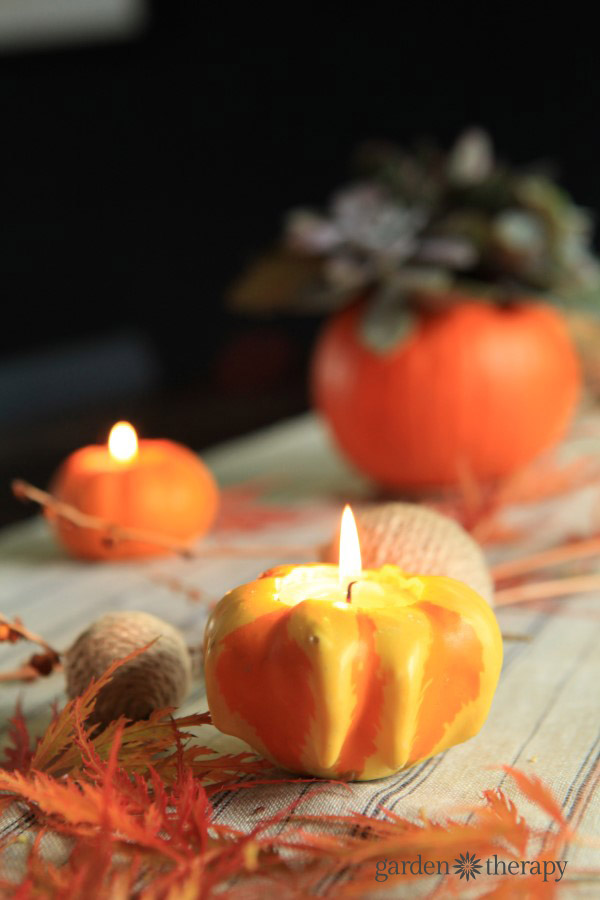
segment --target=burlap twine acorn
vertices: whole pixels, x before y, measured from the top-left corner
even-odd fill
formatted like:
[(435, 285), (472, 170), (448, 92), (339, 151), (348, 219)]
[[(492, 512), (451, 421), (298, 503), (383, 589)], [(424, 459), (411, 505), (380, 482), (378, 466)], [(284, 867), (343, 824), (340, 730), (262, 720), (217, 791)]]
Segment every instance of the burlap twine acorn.
[(181, 703), (189, 689), (191, 677), (191, 663), (189, 651), (180, 632), (171, 625), (152, 615), (141, 611), (123, 611), (104, 615), (83, 632), (63, 657), (68, 696), (73, 699), (86, 689), (91, 679), (100, 677), (113, 662), (154, 640), (154, 644), (141, 654), (117, 670), (112, 679), (100, 692), (90, 721), (105, 725), (122, 715), (133, 720), (144, 719), (155, 709), (177, 706)]
[[(483, 554), (479, 546), (458, 523), (435, 511), (415, 504), (395, 502), (368, 506), (355, 511), (364, 568), (377, 568), (387, 563), (395, 564), (410, 574), (443, 575), (462, 581), (479, 593), (489, 604), (493, 606), (493, 582)], [(338, 562), (339, 535), (325, 548), (323, 557), (326, 561)]]

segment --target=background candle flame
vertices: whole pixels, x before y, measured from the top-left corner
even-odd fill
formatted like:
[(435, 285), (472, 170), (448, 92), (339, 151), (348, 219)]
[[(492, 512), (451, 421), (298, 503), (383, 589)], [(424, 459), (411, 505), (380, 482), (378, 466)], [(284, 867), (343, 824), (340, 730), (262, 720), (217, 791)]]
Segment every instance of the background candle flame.
[(116, 460), (122, 462), (127, 462), (133, 459), (137, 455), (138, 449), (138, 441), (136, 431), (130, 423), (122, 421), (115, 424), (111, 429), (108, 440), (108, 447), (111, 457)]
[(339, 567), (340, 581), (346, 580), (360, 575), (362, 568), (361, 554), (357, 528), (353, 514), (349, 505), (346, 505), (343, 512), (342, 519), (340, 537)]

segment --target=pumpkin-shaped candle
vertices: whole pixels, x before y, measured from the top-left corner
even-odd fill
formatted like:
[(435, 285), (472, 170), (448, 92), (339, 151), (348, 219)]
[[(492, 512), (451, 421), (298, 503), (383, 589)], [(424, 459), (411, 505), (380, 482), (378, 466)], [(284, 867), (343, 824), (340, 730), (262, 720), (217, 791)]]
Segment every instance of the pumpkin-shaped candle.
[(240, 737), (277, 764), (291, 771), (344, 780), (367, 780), (387, 776), (476, 735), (487, 717), (501, 668), (503, 643), (495, 617), (488, 604), (466, 584), (446, 577), (409, 575), (393, 565), (362, 571), (356, 530), (348, 509), (342, 529), (340, 565), (318, 564), (276, 567), (249, 584), (234, 589), (221, 600), (210, 617), (205, 634), (205, 671), (208, 701), (214, 724), (222, 731)]
[[(214, 520), (218, 502), (218, 491), (213, 477), (207, 468), (193, 452), (183, 446), (168, 440), (137, 439), (136, 430), (127, 422), (118, 422), (111, 431), (107, 445), (84, 447), (71, 454), (60, 467), (53, 480), (51, 491), (57, 501), (68, 504), (84, 515), (113, 526), (118, 540), (110, 540), (110, 530), (76, 525), (51, 511), (49, 516), (62, 543), (74, 556), (92, 559), (118, 559), (165, 554), (169, 542), (187, 544), (206, 532)], [(156, 536), (157, 541), (138, 539), (118, 539), (118, 529), (129, 530), (138, 535)]]

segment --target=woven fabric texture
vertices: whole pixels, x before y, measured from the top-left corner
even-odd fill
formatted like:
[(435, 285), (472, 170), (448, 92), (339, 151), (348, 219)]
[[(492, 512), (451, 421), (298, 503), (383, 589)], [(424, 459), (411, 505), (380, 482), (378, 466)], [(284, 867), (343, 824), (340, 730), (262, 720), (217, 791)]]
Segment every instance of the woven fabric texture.
[[(311, 813), (360, 812), (378, 816), (382, 806), (405, 816), (417, 816), (421, 809), (436, 815), (479, 802), (482, 790), (500, 786), (528, 813), (532, 810), (499, 768), (508, 763), (542, 778), (551, 787), (571, 824), (584, 835), (600, 839), (600, 807), (595, 794), (600, 778), (600, 596), (591, 593), (497, 609), (497, 616), (506, 638), (504, 668), (487, 724), (476, 738), (387, 779), (344, 787), (333, 785), (307, 797), (301, 809)], [(94, 621), (107, 612), (138, 609), (159, 616), (182, 630), (196, 660), (209, 608), (230, 588), (248, 581), (273, 564), (295, 561), (289, 555), (227, 556), (216, 552), (197, 559), (164, 558), (141, 562), (91, 564), (68, 559), (58, 547), (42, 518), (6, 530), (0, 536), (0, 610), (9, 617), (16, 615), (60, 650), (65, 649)], [(340, 498), (362, 500), (369, 486), (337, 458), (321, 425), (309, 415), (215, 450), (205, 457), (223, 485), (266, 475), (277, 483), (277, 499), (296, 515), (288, 520), (227, 535), (226, 540), (234, 544), (293, 545), (321, 548), (331, 542), (339, 522)], [(562, 536), (588, 532), (600, 505), (597, 489), (585, 488), (532, 509), (510, 511), (514, 520), (528, 521), (531, 545), (507, 548), (505, 554), (515, 556)], [(301, 786), (261, 786), (216, 797), (217, 820), (249, 830), (260, 816), (275, 813), (310, 790)], [(52, 701), (65, 702), (64, 675), (57, 674), (28, 686), (3, 684), (0, 690), (0, 742), (19, 695), (33, 732), (44, 731)], [(18, 883), (35, 831), (35, 818), (23, 806), (13, 805), (0, 819), (0, 841), (19, 833), (20, 841), (11, 843), (0, 856), (2, 874)], [(598, 850), (590, 844), (572, 844), (564, 850), (571, 871), (600, 865)], [(206, 709), (202, 683), (196, 675), (181, 710), (183, 714)], [(28, 654), (24, 644), (0, 645), (1, 668), (16, 667)], [(44, 840), (44, 853), (58, 862), (69, 852), (68, 843), (49, 833)], [(202, 742), (228, 752), (242, 744), (207, 727)], [(568, 882), (568, 896), (593, 896), (583, 884)], [(173, 582), (194, 590), (195, 603), (184, 590), (173, 590)], [(218, 535), (206, 539), (206, 551), (218, 541)], [(417, 535), (400, 532), (399, 539), (410, 541)]]

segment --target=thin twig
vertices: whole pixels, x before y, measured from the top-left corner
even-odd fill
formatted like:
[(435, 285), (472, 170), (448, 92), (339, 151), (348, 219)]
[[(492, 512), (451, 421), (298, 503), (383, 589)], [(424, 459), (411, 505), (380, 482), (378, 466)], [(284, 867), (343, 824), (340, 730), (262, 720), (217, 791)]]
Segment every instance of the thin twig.
[(7, 628), (19, 635), (19, 637), (32, 643), (39, 645), (47, 652), (59, 656), (58, 652), (40, 636), (26, 628), (19, 619), (9, 620), (4, 614), (0, 612), (0, 624), (7, 626)]
[(19, 499), (32, 501), (76, 527), (90, 529), (104, 533), (110, 542), (138, 541), (165, 548), (185, 558), (196, 558), (226, 555), (245, 557), (270, 556), (283, 554), (307, 556), (311, 557), (317, 552), (315, 546), (299, 545), (271, 545), (257, 544), (246, 546), (227, 544), (209, 544), (202, 548), (194, 547), (180, 539), (138, 529), (122, 527), (96, 516), (87, 514), (73, 506), (57, 499), (53, 495), (34, 486), (23, 480), (17, 479), (12, 482), (13, 493)]
[(591, 591), (600, 591), (600, 575), (588, 575), (537, 582), (528, 583), (500, 590), (495, 595), (495, 606), (505, 606), (514, 604)]
[(0, 624), (6, 632), (5, 640), (12, 642), (20, 639), (35, 643), (43, 649), (44, 653), (33, 654), (28, 661), (14, 670), (0, 673), (0, 682), (20, 681), (29, 682), (36, 680), (41, 676), (47, 676), (61, 667), (60, 654), (40, 636), (26, 628), (17, 617), (12, 621), (0, 612)]
[(600, 535), (572, 542), (531, 555), (497, 564), (490, 570), (495, 582), (552, 566), (596, 555), (600, 556)]
[[(25, 663), (16, 669), (3, 672), (0, 672), (0, 683), (11, 682), (22, 682), (29, 683), (37, 680), (42, 674), (39, 669), (29, 663)], [(62, 671), (62, 664), (56, 663), (51, 667), (51, 672), (55, 672)], [(46, 674), (50, 674), (49, 670)]]
[(111, 542), (128, 541), (139, 541), (163, 547), (184, 555), (189, 555), (190, 547), (179, 539), (137, 529), (127, 528), (122, 527), (96, 516), (84, 513), (72, 505), (59, 500), (49, 493), (38, 488), (20, 479), (15, 479), (11, 485), (14, 495), (19, 499), (31, 500), (60, 518), (79, 528), (84, 528), (104, 532), (106, 536)]

